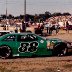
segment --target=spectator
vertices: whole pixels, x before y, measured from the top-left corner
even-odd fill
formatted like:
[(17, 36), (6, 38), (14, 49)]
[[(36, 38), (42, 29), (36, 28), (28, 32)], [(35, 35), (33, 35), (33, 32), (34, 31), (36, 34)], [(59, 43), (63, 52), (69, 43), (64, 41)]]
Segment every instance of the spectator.
[(22, 32), (25, 32), (26, 31), (26, 27), (24, 22), (22, 20)]
[(46, 29), (47, 27), (47, 34), (48, 32), (48, 27), (46, 22), (45, 27)]
[(49, 23), (46, 23), (45, 27), (47, 28), (47, 32), (49, 35)]
[(38, 29), (40, 29), (40, 24), (38, 24)]
[(49, 35), (53, 34), (52, 33), (52, 29), (53, 31), (52, 26), (52, 25), (53, 24), (49, 23)]
[(15, 33), (18, 33), (18, 28), (16, 26), (15, 31)]
[(66, 30), (68, 34), (69, 32), (69, 24), (67, 20), (66, 22)]
[(36, 34), (40, 34), (41, 30), (40, 32), (40, 25), (39, 23), (37, 28), (35, 28), (35, 32)]
[(46, 23), (45, 27), (47, 28), (47, 32), (49, 35), (52, 34), (52, 24), (50, 23)]
[(57, 22), (55, 25), (56, 35), (59, 31), (59, 24)]
[(40, 27), (41, 35), (43, 35), (44, 24), (43, 26), (43, 23)]
[(43, 35), (42, 34), (42, 29), (40, 28), (42, 28), (40, 24), (38, 26), (38, 30), (39, 34)]
[(6, 26), (4, 24), (3, 30), (6, 30)]

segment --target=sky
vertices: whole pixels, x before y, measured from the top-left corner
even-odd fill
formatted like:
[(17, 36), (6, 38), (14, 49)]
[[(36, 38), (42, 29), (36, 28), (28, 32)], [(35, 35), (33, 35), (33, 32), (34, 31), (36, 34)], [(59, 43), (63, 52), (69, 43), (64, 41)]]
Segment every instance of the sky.
[[(42, 14), (46, 12), (47, 11), (51, 12), (49, 13), (59, 12), (63, 13), (64, 12), (68, 12), (72, 14), (72, 0), (26, 0), (26, 14), (32, 14), (32, 15), (36, 14), (40, 14), (41, 13)], [(6, 14), (6, 5), (7, 5), (7, 12), (9, 14), (13, 14), (11, 15), (17, 16), (21, 14), (24, 14), (24, 0), (7, 0), (7, 4), (6, 3), (6, 0), (0, 0), (0, 16), (2, 14)]]

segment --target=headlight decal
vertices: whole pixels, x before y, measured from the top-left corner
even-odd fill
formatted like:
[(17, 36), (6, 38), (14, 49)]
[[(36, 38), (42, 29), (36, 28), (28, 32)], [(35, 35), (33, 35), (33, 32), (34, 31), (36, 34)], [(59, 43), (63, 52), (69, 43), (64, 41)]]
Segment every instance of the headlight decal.
[(44, 43), (44, 41), (42, 40), (40, 40), (40, 43)]
[(47, 48), (49, 49), (53, 49), (54, 43), (54, 41), (50, 41), (52, 42), (48, 41), (47, 44)]

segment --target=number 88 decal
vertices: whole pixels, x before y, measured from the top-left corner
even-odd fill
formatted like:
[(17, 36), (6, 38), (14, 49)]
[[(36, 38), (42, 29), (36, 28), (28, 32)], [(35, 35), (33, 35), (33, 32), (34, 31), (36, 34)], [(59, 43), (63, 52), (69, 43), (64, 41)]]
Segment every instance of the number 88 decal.
[(38, 46), (38, 42), (32, 42), (30, 43), (21, 43), (20, 47), (19, 48), (19, 52), (32, 52), (36, 51)]
[(29, 47), (29, 43), (21, 43), (20, 47), (19, 48), (19, 52), (26, 52), (27, 50), (28, 45)]
[(30, 47), (28, 49), (29, 52), (33, 52), (37, 50), (38, 44), (38, 42), (32, 42), (31, 44), (30, 42)]

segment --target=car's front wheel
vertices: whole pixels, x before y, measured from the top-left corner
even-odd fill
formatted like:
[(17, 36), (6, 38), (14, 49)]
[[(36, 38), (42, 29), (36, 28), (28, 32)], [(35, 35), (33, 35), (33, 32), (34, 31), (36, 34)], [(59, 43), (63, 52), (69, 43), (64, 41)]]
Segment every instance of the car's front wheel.
[(53, 54), (58, 56), (62, 56), (67, 54), (67, 48), (66, 44), (62, 43), (60, 44), (55, 45), (53, 50)]
[(0, 58), (4, 58), (2, 59), (10, 57), (11, 53), (11, 51), (10, 47), (6, 46), (0, 46)]

